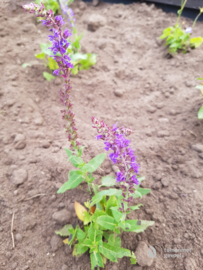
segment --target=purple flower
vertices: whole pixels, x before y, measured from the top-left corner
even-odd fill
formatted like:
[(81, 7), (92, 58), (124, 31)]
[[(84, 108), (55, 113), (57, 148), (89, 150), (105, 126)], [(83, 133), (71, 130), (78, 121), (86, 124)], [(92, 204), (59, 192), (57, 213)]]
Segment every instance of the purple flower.
[(192, 32), (192, 27), (188, 27), (185, 31), (186, 34), (191, 34)]
[(117, 182), (120, 182), (125, 180), (125, 176), (120, 172), (118, 172), (117, 175)]

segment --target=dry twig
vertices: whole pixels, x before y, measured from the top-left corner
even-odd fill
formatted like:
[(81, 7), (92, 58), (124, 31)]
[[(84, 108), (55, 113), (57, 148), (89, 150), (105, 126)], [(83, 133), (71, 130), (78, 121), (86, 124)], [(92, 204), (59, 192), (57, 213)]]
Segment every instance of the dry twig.
[(13, 230), (14, 216), (14, 212), (12, 216), (11, 227), (11, 234), (13, 246), (13, 248), (15, 248), (15, 244), (14, 239)]

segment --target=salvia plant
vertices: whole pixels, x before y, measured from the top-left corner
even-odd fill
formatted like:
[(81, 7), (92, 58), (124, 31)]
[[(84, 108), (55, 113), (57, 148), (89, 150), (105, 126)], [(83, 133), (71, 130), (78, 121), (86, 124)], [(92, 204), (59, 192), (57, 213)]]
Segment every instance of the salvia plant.
[[(81, 70), (87, 70), (96, 63), (96, 61), (97, 55), (95, 54), (88, 53), (84, 54), (79, 51), (81, 51), (81, 47), (80, 42), (83, 36), (83, 34), (79, 35), (78, 34), (75, 24), (75, 17), (73, 11), (69, 6), (73, 1), (74, 0), (59, 0), (61, 8), (63, 12), (67, 16), (69, 24), (72, 30), (72, 39), (68, 38), (69, 45), (66, 52), (69, 56), (73, 65), (72, 69), (71, 74), (76, 75)], [(51, 44), (49, 43), (42, 43), (40, 44), (41, 50), (41, 52), (35, 55), (37, 59), (42, 59), (44, 62), (45, 66), (46, 66), (52, 71), (53, 71), (58, 68), (58, 66), (57, 61), (51, 56), (53, 56), (52, 52), (50, 48)], [(46, 72), (42, 73), (46, 79), (49, 80), (53, 78), (54, 78), (54, 76)]]
[(84, 181), (86, 182), (90, 193), (90, 199), (83, 205), (75, 201), (75, 209), (78, 219), (74, 224), (67, 224), (60, 230), (55, 233), (65, 238), (63, 243), (73, 246), (73, 256), (80, 256), (89, 250), (91, 263), (91, 269), (97, 268), (98, 269), (103, 268), (108, 259), (113, 262), (117, 262), (117, 259), (125, 256), (130, 258), (132, 264), (136, 264), (136, 258), (134, 253), (125, 248), (121, 247), (121, 240), (120, 236), (122, 232), (133, 232), (138, 233), (143, 231), (149, 226), (153, 225), (154, 221), (137, 220), (128, 219), (127, 215), (133, 211), (139, 209), (142, 205), (133, 205), (134, 199), (149, 193), (149, 189), (140, 188), (141, 181), (145, 178), (138, 176), (138, 166), (133, 149), (130, 146), (130, 142), (126, 137), (132, 134), (131, 128), (119, 127), (116, 124), (110, 127), (103, 122), (93, 117), (92, 120), (92, 125), (97, 131), (97, 140), (103, 140), (106, 152), (110, 150), (109, 159), (120, 168), (115, 178), (108, 176), (102, 177), (100, 185), (94, 183), (95, 178), (93, 174), (100, 166), (106, 157), (106, 153), (99, 154), (87, 163), (83, 162), (82, 155), (83, 148), (78, 141), (77, 130), (75, 126), (74, 115), (72, 112), (72, 104), (70, 100), (70, 96), (71, 88), (69, 79), (72, 67), (71, 58), (66, 54), (67, 50), (70, 45), (67, 41), (71, 32), (67, 29), (61, 30), (64, 23), (62, 16), (55, 16), (52, 10), (47, 11), (42, 3), (40, 6), (32, 3), (23, 6), (24, 10), (43, 18), (42, 23), (49, 28), (51, 33), (49, 39), (52, 43), (51, 51), (53, 52), (53, 58), (57, 63), (58, 67), (53, 73), (64, 78), (64, 87), (60, 91), (60, 100), (64, 106), (64, 110), (61, 110), (62, 118), (67, 121), (64, 127), (67, 133), (70, 144), (70, 149), (65, 149), (69, 160), (76, 169), (69, 171), (68, 181), (61, 186), (57, 193), (63, 193), (78, 186)]
[[(198, 114), (198, 119), (203, 119), (203, 104), (202, 107), (199, 109)], [(196, 88), (200, 90), (203, 97), (203, 83), (200, 85), (196, 86)], [(199, 78), (197, 79), (203, 81), (203, 78)]]
[(199, 17), (203, 12), (203, 8), (200, 8), (200, 12), (199, 13), (195, 19), (191, 27), (189, 27), (185, 30), (181, 28), (180, 22), (180, 18), (187, 1), (187, 0), (183, 1), (185, 2), (182, 1), (181, 8), (178, 12), (178, 15), (176, 23), (174, 27), (171, 27), (165, 28), (161, 36), (160, 35), (160, 39), (166, 39), (165, 46), (169, 47), (168, 48), (169, 53), (175, 53), (179, 51), (181, 51), (184, 53), (186, 53), (189, 47), (193, 49), (198, 47), (202, 44), (203, 40), (203, 38), (201, 37), (195, 37), (191, 38), (191, 35), (193, 31), (195, 25)]

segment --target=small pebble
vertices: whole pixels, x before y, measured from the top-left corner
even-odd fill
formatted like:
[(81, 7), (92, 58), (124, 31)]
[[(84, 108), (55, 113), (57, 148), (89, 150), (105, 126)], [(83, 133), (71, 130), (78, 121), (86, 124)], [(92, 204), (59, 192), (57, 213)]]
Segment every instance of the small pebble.
[(18, 233), (17, 233), (15, 237), (16, 241), (21, 242), (22, 240), (22, 235)]
[(18, 194), (18, 190), (15, 190), (14, 193), (15, 196), (19, 195)]

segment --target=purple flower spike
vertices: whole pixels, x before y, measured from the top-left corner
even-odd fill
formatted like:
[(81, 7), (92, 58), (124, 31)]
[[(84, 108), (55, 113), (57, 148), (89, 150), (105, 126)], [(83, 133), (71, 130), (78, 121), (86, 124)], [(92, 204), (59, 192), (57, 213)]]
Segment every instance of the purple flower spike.
[[(119, 171), (116, 176), (117, 182), (120, 183), (123, 196), (123, 202), (129, 202), (133, 200), (133, 197), (129, 194), (133, 194), (137, 188), (139, 184), (137, 177), (139, 167), (135, 158), (134, 151), (129, 147), (130, 141), (124, 137), (129, 136), (133, 131), (129, 128), (125, 128), (123, 127), (119, 128), (116, 123), (112, 128), (107, 126), (104, 122), (97, 119), (93, 117), (92, 120), (94, 129), (95, 127), (98, 133), (97, 139), (101, 139), (104, 140), (105, 148), (103, 148), (107, 151), (112, 150), (111, 154), (110, 152), (109, 157), (113, 163), (118, 165)], [(124, 203), (121, 211), (125, 212)]]
[(62, 32), (62, 25), (65, 23), (61, 15), (55, 17), (52, 10), (46, 11), (43, 4), (39, 5), (32, 3), (23, 6), (23, 9), (31, 13), (35, 13), (37, 17), (43, 17), (42, 23), (48, 27), (52, 33), (52, 35), (47, 36), (52, 43), (52, 47), (50, 48), (53, 53), (53, 58), (57, 63), (59, 67), (58, 69), (54, 70), (53, 74), (58, 76), (62, 76), (64, 79), (64, 86), (63, 90), (60, 90), (60, 100), (66, 108), (65, 110), (61, 110), (62, 116), (68, 123), (64, 126), (66, 131), (68, 134), (68, 139), (70, 142), (72, 147), (75, 149), (79, 146), (79, 142), (77, 140), (77, 130), (75, 126), (74, 115), (71, 110), (72, 110), (72, 105), (70, 101), (70, 95), (71, 89), (69, 77), (71, 73), (71, 68), (73, 68), (70, 57), (66, 55), (66, 51), (69, 46), (69, 44), (66, 39), (71, 35), (70, 30), (66, 29)]

